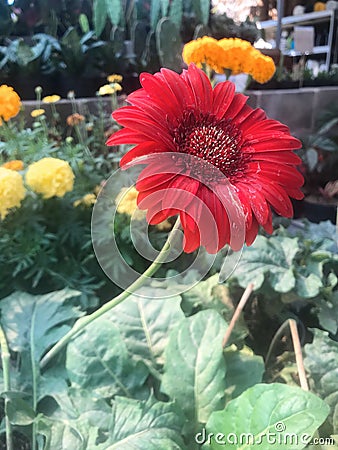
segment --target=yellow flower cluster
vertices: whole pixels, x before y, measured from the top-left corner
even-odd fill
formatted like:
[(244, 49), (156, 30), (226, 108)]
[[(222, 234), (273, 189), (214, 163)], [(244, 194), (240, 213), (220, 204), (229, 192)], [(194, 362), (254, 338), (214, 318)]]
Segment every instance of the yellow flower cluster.
[(60, 101), (61, 97), (59, 95), (55, 94), (54, 95), (46, 96), (42, 99), (42, 102), (45, 103), (55, 103), (59, 101)]
[(9, 168), (0, 167), (0, 218), (3, 220), (8, 214), (10, 209), (20, 206), (21, 202), (25, 196), (25, 190), (22, 177), (18, 172), (8, 169)]
[(96, 200), (96, 195), (93, 193), (88, 193), (81, 198), (75, 201), (73, 204), (74, 207), (77, 207), (81, 205), (87, 207), (91, 206), (91, 205), (95, 204)]
[(122, 90), (122, 88), (120, 84), (116, 82), (116, 83), (107, 84), (100, 87), (98, 93), (101, 96), (107, 95), (111, 95), (117, 92)]
[(130, 188), (122, 188), (115, 200), (115, 204), (117, 205), (117, 212), (121, 214), (126, 214), (130, 216), (137, 220), (144, 218), (145, 213), (137, 208), (137, 200), (138, 192), (134, 186)]
[(123, 79), (123, 77), (121, 75), (117, 74), (112, 74), (107, 77), (107, 81), (110, 83), (121, 83)]
[(45, 112), (46, 111), (42, 108), (38, 108), (40, 109), (35, 109), (31, 111), (30, 116), (31, 114), (31, 117), (35, 118), (40, 116), (44, 114)]
[(65, 194), (73, 189), (74, 179), (74, 174), (68, 162), (56, 158), (46, 157), (34, 163), (29, 166), (25, 177), (27, 185), (36, 192), (42, 194), (45, 199), (50, 198), (54, 196), (63, 197)]
[(2, 167), (10, 170), (19, 171), (23, 170), (24, 166), (24, 164), (22, 160), (12, 160), (2, 164), (1, 168)]
[(2, 119), (6, 121), (14, 117), (19, 113), (21, 106), (21, 101), (19, 96), (12, 87), (5, 85), (1, 85), (0, 88), (0, 126), (2, 123)]
[(272, 58), (264, 55), (247, 41), (237, 38), (226, 38), (219, 40), (207, 36), (191, 41), (184, 45), (182, 56), (186, 64), (194, 63), (199, 67), (206, 65), (217, 73), (223, 73), (228, 70), (233, 76), (242, 73), (247, 73), (254, 79), (260, 83), (265, 83), (272, 77), (275, 71), (275, 66)]

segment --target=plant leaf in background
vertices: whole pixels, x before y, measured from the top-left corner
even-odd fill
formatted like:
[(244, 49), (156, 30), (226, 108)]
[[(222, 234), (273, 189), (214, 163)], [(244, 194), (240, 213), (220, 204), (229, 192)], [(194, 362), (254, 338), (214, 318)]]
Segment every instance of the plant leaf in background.
[(142, 360), (148, 367), (152, 371), (156, 371), (164, 364), (163, 352), (167, 344), (170, 331), (185, 317), (180, 307), (181, 298), (179, 295), (165, 299), (161, 298), (157, 300), (154, 296), (161, 295), (165, 296), (165, 290), (160, 288), (157, 289), (148, 287), (138, 290), (135, 295), (130, 296), (127, 300), (113, 309), (107, 316), (115, 325), (119, 330), (127, 347), (131, 357), (136, 360)]
[(105, 317), (100, 317), (86, 327), (80, 335), (74, 340), (70, 342), (67, 348), (67, 352), (66, 367), (72, 386), (84, 389), (89, 389), (100, 396), (109, 398), (115, 395), (121, 394), (127, 397), (143, 394), (142, 387), (149, 373), (145, 365), (141, 362), (136, 362), (131, 358), (121, 335), (118, 329), (112, 321)]
[(227, 327), (226, 323), (216, 311), (210, 310), (204, 310), (189, 318), (182, 320), (178, 326), (171, 332), (168, 345), (165, 350), (165, 358), (164, 373), (161, 387), (161, 391), (167, 394), (171, 399), (175, 400), (184, 413), (189, 422), (189, 428), (197, 430), (200, 423), (205, 423), (212, 412), (222, 407), (224, 403), (224, 392), (226, 385), (226, 365), (223, 357), (222, 340)]
[(106, 441), (101, 444), (91, 441), (88, 447), (89, 449), (104, 450), (157, 450), (161, 449), (180, 450), (186, 450), (180, 435), (183, 418), (176, 406), (172, 403), (167, 403), (159, 402), (152, 398), (144, 402), (140, 402), (132, 399), (117, 397), (113, 403), (112, 412), (106, 437)]
[(1, 300), (0, 306), (1, 314), (1, 321), (10, 346), (11, 350), (20, 353), (29, 351), (35, 362), (39, 362), (44, 353), (54, 344), (69, 331), (73, 322), (83, 314), (79, 309), (77, 305), (81, 296), (80, 292), (68, 289), (62, 290), (43, 295), (36, 296), (21, 292), (16, 292)]
[[(206, 431), (215, 435), (220, 432), (225, 436), (226, 448), (241, 450), (250, 450), (264, 448), (264, 450), (293, 450), (305, 448), (307, 443), (301, 442), (300, 436), (306, 433), (310, 438), (327, 417), (330, 408), (323, 401), (314, 395), (299, 388), (275, 383), (277, 384), (258, 384), (247, 390), (237, 398), (228, 403), (224, 410), (212, 413), (206, 426)], [(266, 433), (275, 433), (276, 439), (284, 434), (293, 433), (299, 437), (298, 443), (291, 443), (289, 438), (285, 443), (283, 440), (272, 443), (267, 440)], [(221, 450), (225, 446), (212, 438), (210, 446), (203, 446), (214, 450)], [(252, 433), (251, 441), (240, 442), (240, 436), (245, 436)], [(231, 437), (231, 442), (226, 441)]]
[(304, 364), (307, 371), (313, 382), (313, 390), (331, 406), (331, 417), (334, 434), (338, 434), (338, 343), (330, 338), (327, 332), (317, 329), (313, 330), (314, 338), (312, 344), (306, 344), (304, 348), (305, 354)]
[(226, 392), (232, 399), (238, 396), (243, 392), (250, 387), (262, 381), (262, 377), (265, 371), (263, 358), (259, 355), (255, 355), (251, 349), (245, 346), (239, 351), (234, 345), (226, 348), (224, 355), (227, 369), (226, 378), (226, 383), (227, 387)]

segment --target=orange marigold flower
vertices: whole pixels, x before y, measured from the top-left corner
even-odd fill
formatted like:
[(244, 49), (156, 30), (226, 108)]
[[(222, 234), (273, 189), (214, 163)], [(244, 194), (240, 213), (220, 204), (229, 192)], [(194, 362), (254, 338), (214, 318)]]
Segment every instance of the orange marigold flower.
[(206, 36), (189, 42), (184, 46), (182, 54), (183, 59), (186, 64), (194, 63), (197, 67), (201, 68), (205, 64), (212, 68), (215, 72), (219, 73), (223, 73), (224, 71), (226, 60), (225, 61), (226, 56), (224, 51), (216, 39)]
[(0, 126), (2, 123), (2, 119), (6, 121), (14, 117), (19, 113), (21, 106), (21, 101), (19, 95), (14, 91), (13, 87), (5, 85), (1, 85), (0, 88)]
[(225, 52), (225, 56), (224, 69), (231, 70), (232, 75), (240, 74), (241, 73), (246, 73), (247, 64), (251, 57), (251, 53), (253, 48), (251, 44), (247, 41), (237, 38), (225, 38), (218, 41), (218, 44), (222, 47)]
[(23, 170), (24, 166), (24, 164), (22, 160), (13, 160), (5, 163), (0, 167), (2, 167), (10, 170), (19, 171)]
[(251, 58), (250, 65), (248, 69), (247, 73), (251, 75), (253, 79), (262, 84), (270, 80), (273, 76), (276, 70), (274, 62), (272, 58), (263, 54), (257, 50), (257, 53)]
[(78, 113), (73, 113), (67, 117), (67, 124), (72, 127), (79, 125), (79, 124), (85, 120), (85, 117), (82, 115)]

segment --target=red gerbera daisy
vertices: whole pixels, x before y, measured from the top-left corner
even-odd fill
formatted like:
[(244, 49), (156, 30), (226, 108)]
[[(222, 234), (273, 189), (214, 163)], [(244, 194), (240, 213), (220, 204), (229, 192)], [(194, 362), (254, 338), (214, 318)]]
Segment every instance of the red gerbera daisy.
[[(193, 64), (180, 75), (167, 69), (153, 75), (145, 73), (140, 76), (142, 88), (129, 95), (127, 100), (130, 105), (116, 110), (112, 115), (124, 128), (118, 131), (108, 139), (107, 145), (136, 144), (121, 160), (121, 167), (126, 168), (134, 164), (147, 164), (136, 184), (139, 208), (147, 210), (148, 223), (156, 224), (171, 216), (179, 213), (184, 233), (184, 251), (191, 252), (203, 245), (209, 253), (215, 253), (228, 243), (234, 249), (239, 249), (239, 240), (235, 235), (241, 232), (248, 246), (255, 240), (260, 224), (267, 232), (272, 233), (272, 218), (271, 207), (277, 214), (292, 218), (293, 210), (290, 198), (302, 199), (303, 195), (300, 189), (303, 183), (303, 177), (295, 167), (301, 160), (291, 151), (301, 147), (300, 141), (290, 135), (288, 127), (275, 120), (268, 119), (262, 109), (253, 109), (246, 104), (248, 97), (235, 93), (234, 84), (228, 81), (219, 84), (213, 89), (207, 76)], [(241, 210), (244, 218), (241, 224)]]

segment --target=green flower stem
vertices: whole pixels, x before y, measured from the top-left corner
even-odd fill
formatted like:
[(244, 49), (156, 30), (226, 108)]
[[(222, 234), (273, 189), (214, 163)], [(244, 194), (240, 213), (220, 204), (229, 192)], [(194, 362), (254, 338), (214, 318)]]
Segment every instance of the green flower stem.
[[(6, 336), (0, 324), (0, 338), (1, 356), (3, 372), (4, 386), (4, 390), (7, 392), (11, 390), (10, 377), (10, 354), (8, 346)], [(7, 450), (13, 450), (12, 439), (12, 426), (6, 413), (5, 423), (6, 433), (6, 446)], [(6, 410), (6, 406), (9, 400), (6, 396), (5, 401), (5, 412)]]
[(43, 369), (54, 356), (63, 348), (82, 330), (96, 319), (112, 309), (126, 299), (138, 289), (143, 286), (146, 281), (157, 272), (157, 271), (166, 260), (166, 258), (171, 246), (174, 241), (177, 234), (176, 232), (180, 226), (180, 219), (178, 218), (165, 243), (162, 249), (154, 261), (142, 275), (123, 292), (108, 302), (96, 311), (91, 314), (79, 319), (73, 326), (70, 331), (51, 348), (42, 359), (40, 363), (40, 369)]

